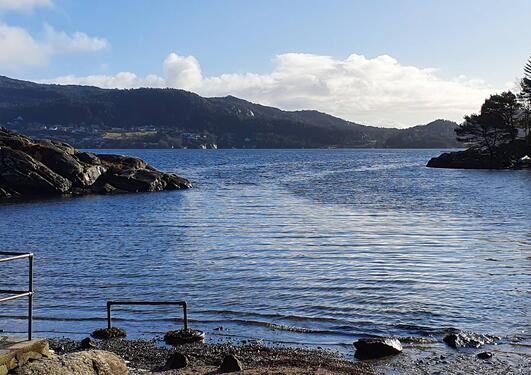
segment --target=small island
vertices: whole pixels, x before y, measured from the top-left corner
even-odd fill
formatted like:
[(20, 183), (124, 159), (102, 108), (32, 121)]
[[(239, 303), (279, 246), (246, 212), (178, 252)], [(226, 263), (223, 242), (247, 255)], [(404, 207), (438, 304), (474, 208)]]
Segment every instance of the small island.
[(192, 187), (191, 181), (171, 173), (162, 172), (154, 168), (141, 159), (128, 156), (109, 154), (97, 154), (80, 151), (65, 143), (47, 140), (32, 139), (8, 130), (0, 127), (0, 200), (49, 196), (99, 194), (121, 193), (132, 192), (150, 192), (168, 190), (184, 189)]
[(531, 125), (531, 58), (524, 68), (525, 75), (520, 83), (521, 89), (518, 96), (509, 91), (493, 95), (486, 99), (478, 114), (466, 115), (463, 123), (455, 129), (457, 140), (470, 147), (463, 151), (449, 152), (433, 158), (427, 163), (427, 167), (442, 168), (481, 169), (501, 169), (530, 167), (531, 143), (530, 129)]

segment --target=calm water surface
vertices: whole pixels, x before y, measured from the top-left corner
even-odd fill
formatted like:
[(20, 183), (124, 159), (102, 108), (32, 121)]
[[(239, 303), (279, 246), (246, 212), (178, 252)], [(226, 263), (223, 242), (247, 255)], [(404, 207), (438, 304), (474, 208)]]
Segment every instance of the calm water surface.
[[(531, 172), (522, 171), (468, 171), (424, 168), (426, 161), (440, 150), (130, 150), (117, 152), (139, 156), (159, 168), (179, 173), (193, 180), (197, 188), (188, 191), (114, 196), (97, 196), (0, 205), (0, 236), (2, 248), (36, 253), (35, 328), (41, 336), (86, 336), (91, 330), (105, 326), (105, 303), (107, 299), (185, 299), (190, 303), (191, 326), (205, 330), (209, 338), (225, 337), (262, 339), (282, 342), (327, 345), (348, 344), (363, 334), (392, 334), (404, 336), (440, 335), (445, 328), (453, 327), (505, 336), (529, 338), (531, 302)], [(180, 310), (169, 307), (116, 308), (116, 324), (129, 330), (132, 336), (151, 336), (179, 326)], [(0, 305), (0, 330), (23, 332), (25, 327), (23, 301)], [(24, 262), (17, 266), (2, 265), (2, 289), (17, 281), (24, 288)], [(21, 273), (17, 276), (9, 273), (14, 267)]]

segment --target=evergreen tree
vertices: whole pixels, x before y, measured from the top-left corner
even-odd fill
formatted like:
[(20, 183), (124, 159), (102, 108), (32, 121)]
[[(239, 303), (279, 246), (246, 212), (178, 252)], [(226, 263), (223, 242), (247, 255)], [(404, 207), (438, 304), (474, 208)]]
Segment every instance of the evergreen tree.
[(531, 134), (531, 69), (531, 56), (524, 68), (524, 76), (520, 82), (521, 90), (519, 96), (519, 100), (522, 106), (521, 127), (523, 127), (527, 136), (527, 141), (530, 142)]
[(514, 139), (517, 132), (516, 125), (519, 109), (519, 105), (514, 94), (510, 92), (503, 92), (505, 93), (493, 95), (485, 101), (479, 114), (473, 114), (465, 117), (465, 121), (456, 129), (457, 139), (471, 146), (488, 152), (491, 162), (493, 161), (497, 149), (499, 145), (509, 142)]

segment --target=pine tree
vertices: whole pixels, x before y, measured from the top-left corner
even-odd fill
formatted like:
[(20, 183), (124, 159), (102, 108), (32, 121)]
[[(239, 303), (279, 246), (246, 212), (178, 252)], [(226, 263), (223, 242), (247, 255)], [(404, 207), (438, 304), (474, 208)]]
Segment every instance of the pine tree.
[(523, 127), (527, 136), (527, 140), (528, 144), (531, 142), (530, 137), (531, 139), (531, 56), (527, 63), (524, 67), (524, 76), (520, 82), (521, 90), (520, 94), (518, 96), (519, 100), (522, 105), (522, 110), (521, 127)]

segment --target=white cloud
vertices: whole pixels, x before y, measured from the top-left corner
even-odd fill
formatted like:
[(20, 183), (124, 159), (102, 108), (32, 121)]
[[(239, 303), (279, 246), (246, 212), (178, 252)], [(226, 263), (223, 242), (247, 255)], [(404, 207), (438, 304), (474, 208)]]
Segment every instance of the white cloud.
[(0, 67), (11, 68), (16, 68), (22, 66), (27, 66), (40, 65), (46, 63), (50, 55), (50, 51), (48, 46), (38, 42), (23, 28), (10, 26), (0, 23)]
[(69, 35), (63, 31), (57, 31), (49, 25), (45, 23), (44, 27), (45, 35), (45, 43), (56, 53), (81, 52), (90, 52), (102, 50), (110, 48), (107, 39), (96, 37), (90, 37), (85, 33), (77, 31), (70, 35)]
[(52, 0), (0, 0), (0, 11), (30, 11), (38, 7), (51, 7), (53, 4)]
[(164, 69), (167, 86), (180, 88), (188, 90), (200, 89), (203, 79), (199, 64), (193, 56), (183, 57), (171, 52), (164, 61)]
[(62, 31), (57, 31), (47, 24), (44, 25), (44, 37), (40, 40), (35, 39), (28, 31), (20, 27), (12, 26), (0, 22), (0, 68), (19, 69), (28, 66), (34, 66), (43, 65), (47, 63), (53, 55), (71, 53), (99, 51), (110, 47), (109, 43), (104, 38), (91, 37), (84, 33), (80, 32), (76, 32), (70, 35)]
[(210, 77), (203, 77), (198, 61), (192, 56), (185, 57), (172, 53), (164, 61), (164, 78), (152, 75), (141, 78), (132, 73), (120, 73), (114, 76), (97, 75), (86, 77), (65, 76), (48, 81), (56, 83), (87, 84), (111, 88), (156, 87), (171, 87), (191, 90), (205, 96), (217, 96), (232, 95), (255, 102), (290, 110), (315, 109), (354, 121), (368, 124), (404, 126), (426, 123), (439, 117), (459, 121), (463, 115), (477, 110), (484, 99), (497, 90), (483, 81), (462, 76), (454, 79), (442, 79), (435, 69), (402, 65), (395, 59), (386, 55), (370, 58), (354, 54), (344, 59), (311, 54), (291, 53), (279, 55), (274, 59), (274, 69), (268, 74), (226, 74)]

